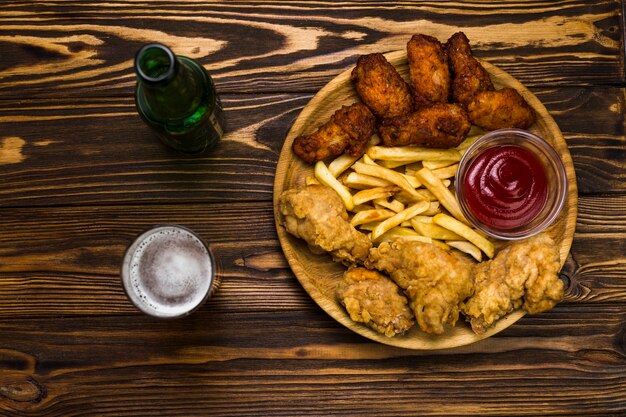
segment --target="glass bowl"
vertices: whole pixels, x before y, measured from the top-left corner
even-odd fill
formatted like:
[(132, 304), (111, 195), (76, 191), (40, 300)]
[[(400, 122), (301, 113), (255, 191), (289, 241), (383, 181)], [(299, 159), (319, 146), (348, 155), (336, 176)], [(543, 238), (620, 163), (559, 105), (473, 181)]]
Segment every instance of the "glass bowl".
[(551, 145), (541, 138), (530, 132), (519, 129), (501, 129), (486, 133), (468, 148), (460, 161), (455, 180), (456, 193), (463, 214), (478, 229), (495, 238), (507, 240), (521, 239), (537, 234), (549, 226), (556, 219), (564, 204), (567, 188), (566, 172), (560, 157)]

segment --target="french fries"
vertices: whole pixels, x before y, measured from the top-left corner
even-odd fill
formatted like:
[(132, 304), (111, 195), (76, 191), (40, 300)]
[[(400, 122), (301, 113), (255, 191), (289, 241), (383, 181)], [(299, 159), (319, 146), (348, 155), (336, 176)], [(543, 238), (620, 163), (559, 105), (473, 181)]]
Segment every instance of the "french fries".
[(465, 224), (450, 216), (445, 214), (438, 214), (433, 217), (433, 222), (438, 225), (450, 230), (468, 240), (485, 253), (489, 258), (493, 258), (495, 250), (494, 245), (485, 238), (477, 233)]
[(458, 161), (450, 160), (443, 160), (441, 161), (423, 161), (422, 166), (428, 168), (432, 170), (443, 168), (456, 163)]
[(478, 131), (458, 146), (450, 149), (435, 149), (412, 146), (390, 147), (377, 146), (378, 139), (373, 137), (361, 158), (343, 155), (325, 165), (322, 161), (315, 164), (315, 178), (307, 177), (306, 184), (320, 182), (336, 191), (351, 214), (350, 223), (364, 233), (368, 233), (374, 244), (397, 239), (407, 239), (431, 243), (447, 251), (458, 250), (467, 254), (479, 262), (486, 256), (492, 259), (495, 251), (494, 246), (483, 233), (470, 227), (461, 210), (459, 203), (450, 188), (455, 177), (462, 154), (480, 135)]
[(482, 253), (480, 249), (471, 243), (467, 241), (447, 241), (447, 244), (452, 247), (470, 255), (479, 262), (483, 261), (482, 260)]
[(353, 165), (353, 169), (358, 173), (383, 179), (397, 185), (409, 194), (415, 196), (416, 198), (420, 198), (419, 196), (409, 182), (403, 175), (396, 171), (376, 165), (369, 165), (361, 162), (357, 162)]
[(382, 199), (378, 199), (374, 200), (374, 205), (389, 209), (397, 213), (403, 210), (404, 210), (405, 206), (404, 204), (397, 200), (388, 201), (387, 199), (381, 198)]
[(432, 192), (453, 217), (466, 224), (468, 223), (460, 208), (459, 204), (452, 192), (446, 187), (440, 179), (436, 177), (430, 169), (426, 168), (423, 168), (416, 173), (416, 177), (423, 183), (428, 190)]
[(372, 210), (368, 210), (360, 211), (354, 215), (350, 222), (352, 226), (385, 220), (394, 216), (396, 213), (392, 211), (383, 209), (374, 209)]
[(420, 161), (436, 161), (447, 160), (458, 161), (461, 159), (461, 155), (457, 149), (437, 149), (412, 146), (391, 147), (373, 146), (367, 150), (367, 155), (373, 159), (385, 160), (402, 161), (409, 163)]
[(424, 236), (430, 237), (435, 239), (446, 240), (463, 240), (463, 237), (454, 232), (450, 230), (433, 223), (428, 223), (420, 221), (412, 218), (410, 222), (415, 231)]
[(429, 202), (425, 201), (421, 201), (411, 206), (389, 218), (385, 220), (375, 228), (372, 231), (372, 240), (374, 240), (390, 229), (401, 224), (403, 222), (410, 219), (415, 216), (427, 210), (430, 206)]
[[(336, 178), (344, 172), (353, 165), (356, 161), (360, 159), (359, 155), (355, 157), (346, 153), (338, 157), (334, 160), (328, 165), (328, 169), (333, 175)], [(377, 135), (373, 135), (366, 146), (366, 149), (370, 147), (374, 146), (380, 143), (381, 139)]]
[(333, 189), (339, 195), (343, 202), (345, 206), (348, 210), (352, 210), (354, 207), (354, 203), (350, 191), (338, 181), (327, 168), (323, 161), (318, 161), (315, 166), (314, 170), (316, 179), (322, 184), (327, 186)]
[(368, 175), (362, 174), (357, 173), (359, 172), (352, 172), (343, 180), (344, 184), (351, 188), (360, 189), (365, 189), (373, 187), (383, 187), (388, 186), (393, 184), (391, 182), (380, 178)]
[(379, 187), (363, 190), (358, 192), (352, 196), (354, 205), (359, 205), (367, 202), (373, 200), (382, 199), (390, 197), (396, 193), (400, 189), (395, 186), (388, 186), (386, 187)]
[(437, 178), (444, 179), (455, 177), (458, 168), (458, 164), (453, 164), (455, 165), (450, 165), (446, 167), (439, 168), (432, 171), (433, 173)]
[(328, 165), (328, 169), (335, 178), (336, 178), (352, 166), (359, 158), (358, 156), (356, 157), (350, 155), (346, 153), (347, 154), (343, 154), (334, 160)]

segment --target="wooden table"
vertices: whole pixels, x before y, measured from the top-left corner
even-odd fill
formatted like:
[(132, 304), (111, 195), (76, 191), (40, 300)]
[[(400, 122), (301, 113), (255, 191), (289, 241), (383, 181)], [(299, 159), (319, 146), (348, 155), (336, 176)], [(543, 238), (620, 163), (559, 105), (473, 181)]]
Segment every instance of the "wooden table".
[[(106, 2), (4, 0), (0, 12), (0, 414), (33, 416), (352, 415), (626, 415), (626, 164), (624, 40), (623, 4), (616, 0), (509, 2), (346, 1), (342, 2), (231, 2), (114, 0)], [(517, 77), (542, 100), (564, 133), (576, 167), (579, 192), (579, 219), (571, 252), (561, 274), (567, 286), (565, 301), (548, 313), (524, 318), (504, 332), (476, 344), (444, 351), (410, 351), (374, 343), (340, 326), (310, 299), (286, 264), (275, 231), (272, 204), (274, 170), (285, 135), (300, 110), (321, 87), (365, 53), (403, 49), (412, 33), (423, 32), (445, 39), (460, 27), (472, 41), (476, 54)], [(154, 40), (168, 44), (177, 53), (198, 59), (214, 76), (225, 106), (229, 133), (216, 151), (199, 158), (182, 157), (161, 145), (140, 121), (134, 107), (132, 59), (139, 46)], [(217, 296), (188, 318), (162, 322), (141, 314), (129, 303), (120, 285), (119, 268), (123, 252), (136, 235), (152, 225), (167, 223), (185, 224), (210, 242), (223, 283)]]

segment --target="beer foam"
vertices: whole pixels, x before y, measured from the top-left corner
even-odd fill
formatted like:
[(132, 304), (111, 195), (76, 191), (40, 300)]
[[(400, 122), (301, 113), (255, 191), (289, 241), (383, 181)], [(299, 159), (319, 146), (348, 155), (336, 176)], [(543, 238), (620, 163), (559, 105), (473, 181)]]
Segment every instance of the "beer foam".
[(195, 308), (204, 301), (213, 283), (213, 269), (211, 257), (204, 243), (190, 231), (172, 226), (165, 226), (153, 230), (139, 239), (135, 248), (130, 257), (128, 274), (131, 289), (144, 310), (151, 310), (156, 316), (175, 316), (187, 313)]

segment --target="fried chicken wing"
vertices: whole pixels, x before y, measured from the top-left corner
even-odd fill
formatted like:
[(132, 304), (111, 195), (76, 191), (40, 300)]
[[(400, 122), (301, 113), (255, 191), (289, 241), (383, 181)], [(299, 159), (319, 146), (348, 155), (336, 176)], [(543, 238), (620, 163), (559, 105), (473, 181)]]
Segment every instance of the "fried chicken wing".
[(365, 267), (371, 267), (386, 273), (404, 290), (421, 329), (425, 332), (433, 334), (443, 334), (445, 324), (454, 325), (458, 319), (460, 303), (472, 294), (473, 284), (470, 272), (472, 264), (450, 253), (431, 244), (402, 239), (398, 239), (389, 243), (381, 243), (379, 247), (371, 249)]
[(558, 275), (560, 263), (558, 249), (546, 232), (526, 240), (517, 242), (500, 251), (493, 260), (477, 264), (474, 268), (475, 292), (461, 307), (462, 312), (470, 322), (475, 333), (482, 334), (498, 319), (521, 306), (530, 314), (543, 312), (552, 308), (563, 298), (564, 286)]
[(443, 46), (439, 40), (431, 36), (420, 34), (413, 36), (407, 45), (407, 54), (409, 66), (410, 81), (413, 92), (414, 102), (417, 107), (427, 106), (436, 103), (447, 103), (449, 100), (451, 84), (451, 80), (448, 62), (448, 58)]
[(332, 115), (329, 121), (316, 130), (313, 134), (300, 136), (293, 141), (293, 152), (308, 164), (331, 157), (336, 157), (346, 152), (353, 156), (359, 156), (363, 154), (368, 141), (375, 131), (375, 118), (368, 108), (361, 103), (355, 103), (349, 106), (343, 106)]
[(387, 277), (378, 272), (359, 267), (347, 269), (337, 287), (336, 294), (341, 303), (346, 309), (353, 321), (363, 323), (374, 330), (389, 337), (406, 333), (415, 323), (413, 314), (408, 306), (408, 300), (399, 287)]
[(504, 128), (513, 128), (528, 129), (535, 121), (535, 112), (515, 89), (511, 88), (506, 88), (496, 91), (483, 91), (476, 93), (468, 103), (467, 108), (469, 116), (474, 124), (486, 130), (494, 130)]
[(310, 185), (302, 189), (293, 189), (283, 192), (279, 198), (279, 203), (278, 207), (282, 222), (288, 232), (306, 241), (314, 253), (330, 252), (334, 260), (348, 265), (364, 261), (372, 244), (370, 239), (364, 234), (356, 230), (348, 221), (348, 214), (339, 196), (330, 188), (319, 185)]
[(471, 127), (467, 114), (461, 107), (455, 104), (439, 103), (429, 107), (425, 107), (407, 115), (394, 118), (383, 119), (379, 126), (378, 133), (386, 146), (416, 145), (430, 147), (438, 147), (445, 148), (457, 146), (465, 137)]
[(531, 126), (535, 120), (535, 112), (515, 89), (507, 88), (496, 91), (488, 73), (480, 63), (473, 57), (469, 41), (462, 32), (457, 32), (448, 41), (446, 47), (453, 75), (452, 88), (453, 101), (461, 104), (467, 109), (470, 122), (486, 130), (494, 130), (504, 128), (520, 128), (525, 129)]
[(381, 118), (400, 116), (412, 111), (413, 103), (409, 87), (392, 64), (391, 65), (381, 53), (375, 53), (358, 57), (356, 66), (352, 72), (351, 77), (358, 95), (361, 99), (372, 111), (375, 115)]
[(473, 57), (471, 48), (467, 36), (462, 32), (457, 32), (449, 38), (446, 44), (446, 49), (449, 59), (452, 75), (452, 89), (453, 101), (466, 106), (475, 94), (482, 91), (488, 91), (495, 90), (489, 75), (489, 74), (477, 60)]

